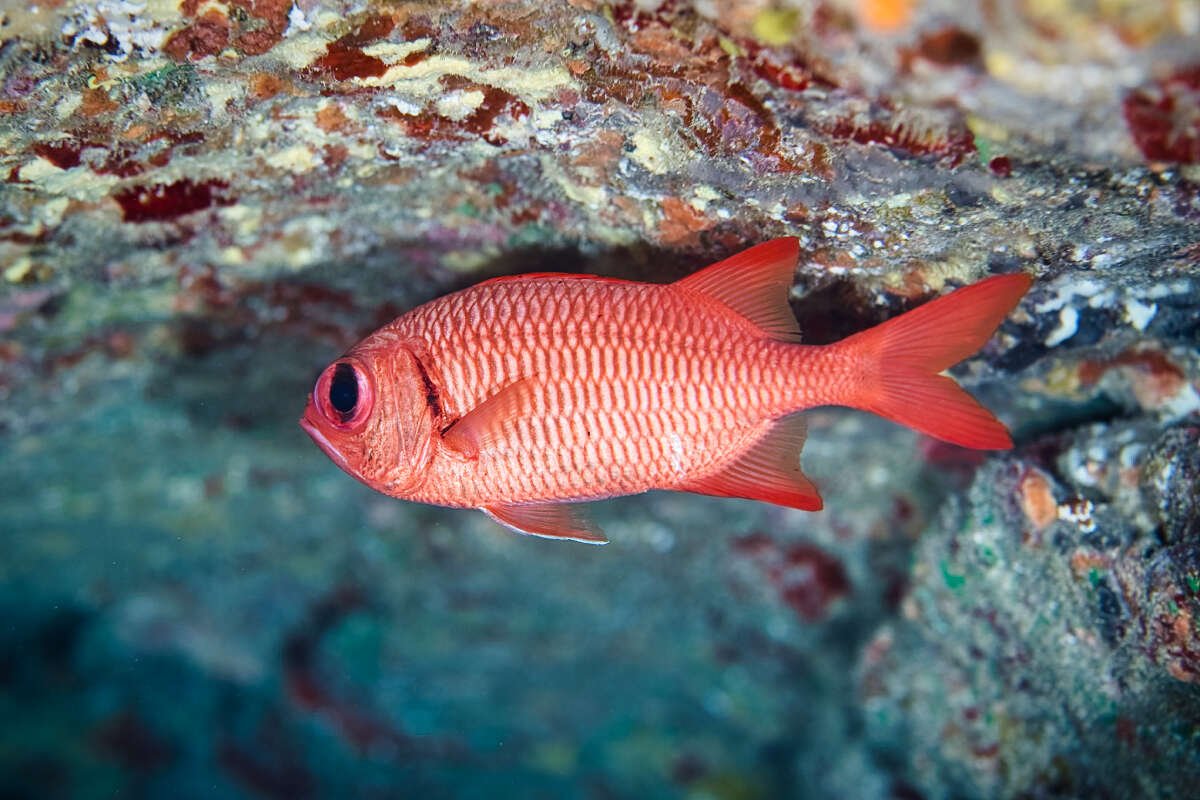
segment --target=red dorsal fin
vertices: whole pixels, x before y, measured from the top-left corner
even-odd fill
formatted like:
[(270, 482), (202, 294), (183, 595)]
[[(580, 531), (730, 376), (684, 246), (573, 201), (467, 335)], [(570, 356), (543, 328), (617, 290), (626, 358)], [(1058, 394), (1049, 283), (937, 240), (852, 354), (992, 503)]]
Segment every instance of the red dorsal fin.
[(483, 449), (493, 445), (506, 434), (514, 421), (535, 412), (536, 391), (538, 384), (534, 378), (523, 378), (507, 385), (466, 413), (444, 434), (443, 441), (449, 447), (473, 458)]
[(784, 237), (763, 243), (701, 270), (674, 283), (679, 287), (700, 293), (719, 301), (747, 318), (773, 338), (786, 341), (799, 341), (800, 331), (788, 302), (788, 297), (799, 253), (799, 243), (795, 237)]
[(806, 423), (800, 415), (793, 415), (774, 422), (762, 437), (732, 463), (713, 475), (675, 488), (714, 496), (747, 498), (809, 511), (821, 510), (823, 504), (817, 489), (800, 469), (799, 458), (806, 436)]
[(606, 544), (608, 540), (601, 530), (579, 513), (578, 504), (559, 502), (490, 506), (481, 509), (496, 521), (519, 533), (557, 539), (567, 539), (592, 544)]

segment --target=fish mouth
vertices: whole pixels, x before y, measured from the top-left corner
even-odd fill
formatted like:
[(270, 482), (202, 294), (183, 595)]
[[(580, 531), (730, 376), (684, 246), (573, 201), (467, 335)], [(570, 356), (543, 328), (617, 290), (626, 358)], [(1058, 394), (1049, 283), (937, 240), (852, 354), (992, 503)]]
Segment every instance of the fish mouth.
[(302, 428), (313, 440), (328, 457), (344, 471), (353, 475), (344, 456), (331, 444), (318, 427), (309, 417), (313, 410), (310, 404), (298, 422)]

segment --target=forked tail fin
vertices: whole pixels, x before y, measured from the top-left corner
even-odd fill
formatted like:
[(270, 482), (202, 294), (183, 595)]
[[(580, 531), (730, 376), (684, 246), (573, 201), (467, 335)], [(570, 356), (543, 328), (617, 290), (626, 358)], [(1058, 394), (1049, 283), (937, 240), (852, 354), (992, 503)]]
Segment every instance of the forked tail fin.
[(1007, 449), (1013, 445), (1006, 427), (950, 378), (937, 374), (979, 350), (1032, 284), (1032, 279), (1023, 272), (992, 277), (958, 290), (834, 345), (863, 365), (863, 377), (844, 404), (872, 412), (939, 439), (962, 446), (979, 449)]

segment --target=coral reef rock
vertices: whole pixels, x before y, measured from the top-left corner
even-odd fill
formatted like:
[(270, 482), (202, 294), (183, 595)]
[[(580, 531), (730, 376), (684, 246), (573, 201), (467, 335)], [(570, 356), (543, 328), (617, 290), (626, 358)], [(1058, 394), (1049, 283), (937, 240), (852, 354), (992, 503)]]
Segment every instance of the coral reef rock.
[[(0, 793), (6, 797), (243, 796), (863, 797), (1187, 797), (1200, 781), (1200, 10), (1197, 0), (1027, 3), (936, 0), (656, 0), (445, 3), (372, 0), (13, 0), (0, 9), (0, 702)], [(599, 549), (514, 536), (477, 514), (401, 503), (370, 492), (337, 470), (294, 424), (319, 369), (368, 332), (415, 304), (490, 276), (549, 269), (667, 282), (752, 244), (786, 234), (802, 242), (792, 301), (808, 342), (828, 343), (993, 272), (1027, 271), (1037, 282), (988, 347), (951, 372), (1014, 430), (1012, 452), (965, 452), (854, 411), (813, 410), (804, 466), (826, 495), (823, 513), (662, 492), (597, 504), (612, 545)]]

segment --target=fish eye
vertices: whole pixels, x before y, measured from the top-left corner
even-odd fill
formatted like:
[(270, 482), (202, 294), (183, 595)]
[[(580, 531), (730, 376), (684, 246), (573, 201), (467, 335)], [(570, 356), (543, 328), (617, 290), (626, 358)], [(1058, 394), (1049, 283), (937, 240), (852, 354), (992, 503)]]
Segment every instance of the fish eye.
[(344, 418), (352, 416), (358, 400), (358, 381), (353, 367), (345, 363), (341, 363), (336, 366), (329, 388), (329, 400), (334, 409)]
[(313, 393), (314, 402), (320, 412), (329, 423), (339, 430), (350, 431), (359, 428), (370, 414), (373, 398), (371, 383), (363, 369), (351, 361), (338, 361), (326, 368), (318, 380)]

